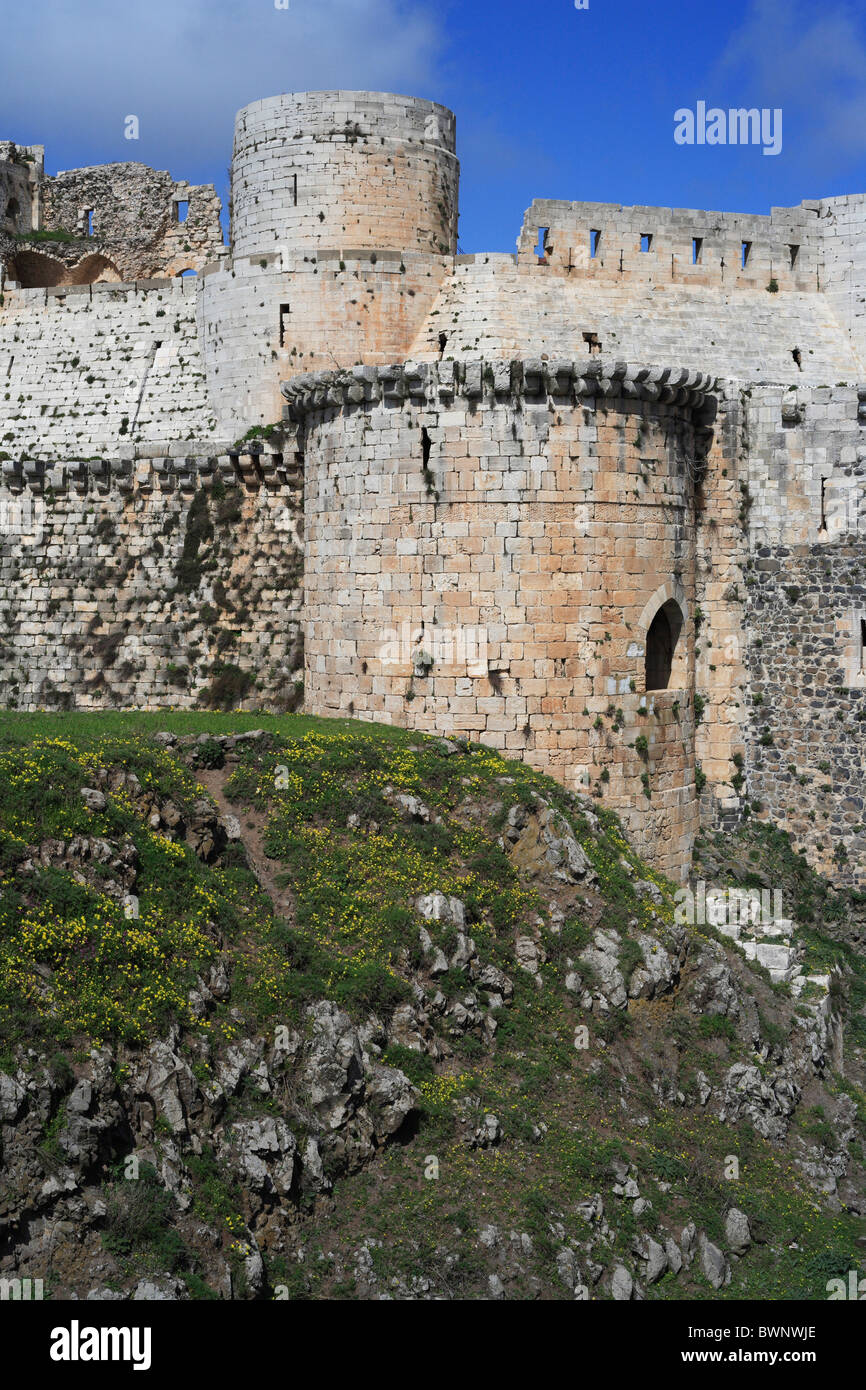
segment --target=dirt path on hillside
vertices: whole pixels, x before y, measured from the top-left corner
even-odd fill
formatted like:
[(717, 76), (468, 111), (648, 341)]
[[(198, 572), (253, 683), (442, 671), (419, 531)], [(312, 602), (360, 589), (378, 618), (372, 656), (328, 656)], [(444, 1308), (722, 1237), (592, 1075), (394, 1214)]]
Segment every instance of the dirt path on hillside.
[(276, 881), (276, 875), (285, 871), (278, 861), (267, 858), (263, 846), (264, 834), (267, 818), (262, 811), (229, 802), (224, 793), (225, 784), (234, 769), (196, 769), (196, 777), (215, 802), (221, 819), (231, 815), (239, 822), (241, 839), (247, 858), (261, 888), (271, 899), (276, 913), (281, 917), (290, 918), (292, 914), (293, 900), (289, 889), (280, 887)]

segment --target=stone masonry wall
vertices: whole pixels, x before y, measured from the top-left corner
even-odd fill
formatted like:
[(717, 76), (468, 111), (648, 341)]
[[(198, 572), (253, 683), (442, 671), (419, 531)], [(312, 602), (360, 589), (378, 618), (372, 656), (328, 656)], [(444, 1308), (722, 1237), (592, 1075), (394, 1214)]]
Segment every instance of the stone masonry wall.
[[(93, 251), (108, 259), (123, 282), (177, 275), (188, 269), (198, 271), (224, 249), (220, 219), (221, 203), (212, 185), (195, 186), (186, 181), (175, 181), (168, 172), (152, 170), (140, 162), (110, 164), (59, 173), (45, 181), (43, 224), (44, 230), (62, 230), (86, 239), (65, 253), (61, 243), (48, 243), (41, 249), (70, 265)], [(178, 203), (188, 202), (188, 216), (184, 222), (178, 221)], [(87, 240), (87, 211), (92, 211), (93, 236)]]
[[(478, 737), (603, 798), (623, 815), (639, 848), (676, 877), (685, 874), (697, 823), (731, 825), (747, 814), (773, 818), (817, 866), (841, 880), (864, 884), (864, 729), (866, 725), (866, 239), (866, 196), (836, 197), (760, 216), (538, 200), (528, 210), (516, 256), (455, 257), (458, 201), (454, 116), (443, 106), (387, 93), (295, 93), (252, 104), (237, 115), (232, 173), (232, 255), (222, 246), (217, 195), (132, 163), (44, 176), (43, 151), (0, 142), (0, 701), (24, 706), (293, 702), (300, 673), (302, 568), (309, 707)], [(648, 625), (663, 604), (684, 619), (667, 690), (644, 690)], [(239, 446), (250, 426), (275, 426), (285, 401), (291, 428)], [(42, 227), (69, 234), (48, 242), (19, 235)], [(306, 542), (301, 545), (301, 468), (306, 468)], [(627, 364), (690, 362), (699, 372)]]
[(828, 199), (817, 205), (823, 257), (822, 290), (837, 316), (849, 332), (862, 361), (866, 364), (866, 195), (861, 194)]
[(745, 577), (745, 627), (749, 670), (748, 716), (744, 729), (741, 798), (761, 804), (763, 814), (788, 830), (815, 865), (838, 880), (866, 884), (866, 724), (866, 508), (866, 386), (792, 390), (764, 387), (752, 393), (748, 414), (748, 492), (744, 495), (751, 549)]
[(735, 381), (720, 382), (713, 442), (697, 497), (696, 514), (697, 587), (695, 668), (697, 697), (700, 711), (696, 734), (696, 753), (701, 775), (701, 820), (704, 825), (734, 824), (741, 818), (742, 801), (732, 780), (738, 776), (738, 762), (744, 751), (744, 728), (749, 709), (747, 650), (744, 638), (746, 594), (745, 580), (749, 558), (748, 510), (743, 500), (748, 494), (748, 391)]
[[(379, 719), (442, 734), (465, 733), (532, 762), (572, 787), (591, 787), (623, 815), (638, 846), (677, 878), (686, 873), (697, 822), (694, 755), (694, 478), (708, 440), (704, 411), (712, 381), (695, 373), (630, 369), (624, 364), (538, 360), (355, 370), (295, 379), (284, 387), (305, 456), (305, 664), (308, 708), (315, 713)], [(647, 630), (660, 605), (676, 602), (684, 623), (669, 689), (646, 693), (644, 659)]]
[(616, 276), (595, 278), (535, 264), (516, 266), (512, 257), (492, 255), (461, 259), (444, 285), (410, 350), (412, 358), (430, 360), (440, 356), (440, 333), (446, 336), (445, 356), (576, 356), (592, 351), (603, 357), (650, 363), (677, 361), (698, 364), (709, 373), (740, 380), (823, 385), (866, 378), (866, 368), (827, 297), (813, 291), (791, 290), (768, 294), (763, 284), (729, 291), (694, 283), (652, 283)]
[(292, 708), (299, 701), (302, 677), (301, 592), (301, 478), (294, 458), (266, 453), (241, 457), (186, 456), (176, 445), (171, 456), (157, 457), (155, 448), (101, 467), (80, 464), (24, 473), (7, 464), (0, 487), (0, 706), (24, 709), (222, 706)]
[(702, 797), (702, 820), (709, 825), (734, 825), (746, 814), (758, 815), (791, 832), (793, 841), (814, 865), (838, 881), (866, 883), (863, 835), (863, 787), (866, 768), (866, 662), (863, 645), (866, 513), (866, 387), (749, 386), (729, 381), (721, 392), (715, 436), (698, 504), (698, 617), (696, 686), (703, 707), (696, 740), (697, 760), (707, 781)]
[(205, 270), (201, 283), (200, 328), (209, 388), (220, 435), (237, 438), (250, 426), (272, 424), (280, 419), (282, 409), (281, 382), (298, 373), (353, 365), (359, 362), (386, 363), (407, 358), (410, 345), (452, 265), (452, 258), (386, 250), (366, 252), (323, 248), (308, 258), (281, 252), (231, 260), (222, 267)]
[(866, 887), (866, 668), (860, 624), (866, 624), (866, 554), (862, 538), (850, 537), (829, 545), (762, 547), (752, 576), (747, 611), (749, 633), (750, 707), (745, 733), (744, 796), (760, 806), (760, 814), (790, 832), (798, 848), (804, 848), (811, 863), (836, 881)]
[(196, 320), (196, 282), (183, 280), (132, 286), (90, 286), (52, 290), (6, 291), (0, 311), (0, 455), (62, 461), (116, 456), (118, 448), (131, 443), (212, 438), (216, 423), (208, 398)]

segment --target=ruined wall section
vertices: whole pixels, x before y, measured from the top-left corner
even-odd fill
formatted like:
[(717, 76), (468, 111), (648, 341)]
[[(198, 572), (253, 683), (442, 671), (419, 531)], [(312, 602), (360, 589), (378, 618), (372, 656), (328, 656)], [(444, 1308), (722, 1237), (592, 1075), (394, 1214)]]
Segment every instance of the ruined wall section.
[[(533, 360), (370, 368), (298, 378), (284, 387), (305, 456), (306, 690), (312, 713), (376, 719), (436, 733), (464, 733), (531, 762), (573, 788), (592, 789), (623, 816), (640, 850), (677, 878), (686, 872), (698, 821), (694, 753), (694, 644), (695, 552), (693, 493), (697, 457), (707, 444), (705, 413), (712, 381), (693, 372), (628, 368), (625, 364)], [(668, 689), (646, 694), (644, 664), (647, 630), (660, 605), (674, 601), (685, 620)]]
[(5, 292), (0, 312), (0, 453), (14, 458), (61, 460), (114, 457), (119, 446), (134, 443), (213, 438), (216, 424), (208, 397), (196, 321), (196, 280), (182, 280), (123, 286), (108, 285)]
[(41, 191), (44, 167), (44, 148), (40, 146), (23, 147), (9, 141), (0, 141), (0, 292), (7, 276), (6, 267), (13, 261), (19, 245), (18, 237), (39, 229), (41, 218)]
[[(45, 240), (20, 249), (15, 263), (7, 269), (8, 277), (27, 287), (76, 281), (76, 271), (87, 258), (98, 257), (108, 265), (99, 267), (102, 276), (126, 282), (180, 274), (185, 270), (198, 271), (224, 249), (220, 218), (221, 203), (212, 185), (197, 186), (174, 180), (168, 172), (153, 170), (138, 162), (108, 164), (60, 173), (43, 181), (42, 231), (67, 234), (67, 240)], [(27, 251), (66, 268), (60, 278), (42, 279), (41, 271), (56, 275), (51, 266), (25, 257)], [(179, 221), (179, 206), (188, 203), (187, 220)]]
[(39, 228), (41, 212), (41, 185), (44, 169), (44, 146), (20, 146), (10, 141), (0, 141), (0, 233), (8, 237), (29, 232)]
[(271, 452), (242, 457), (189, 455), (177, 444), (169, 456), (143, 447), (135, 456), (98, 465), (70, 464), (48, 470), (4, 464), (0, 477), (0, 705), (19, 709), (195, 707), (293, 708), (301, 697), (302, 664), (301, 603), (301, 477), (293, 461)]

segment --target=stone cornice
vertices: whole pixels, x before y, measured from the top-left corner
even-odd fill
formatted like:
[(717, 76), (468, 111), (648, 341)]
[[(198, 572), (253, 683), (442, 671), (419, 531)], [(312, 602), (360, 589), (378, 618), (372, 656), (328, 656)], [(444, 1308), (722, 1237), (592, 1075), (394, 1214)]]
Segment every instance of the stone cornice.
[(529, 401), (547, 399), (565, 404), (583, 399), (637, 400), (674, 406), (694, 416), (697, 425), (711, 422), (720, 385), (716, 377), (683, 368), (639, 366), (594, 356), (577, 360), (552, 358), (446, 360), (435, 362), (410, 362), (389, 366), (357, 366), (347, 370), (324, 371), (295, 377), (281, 385), (289, 420), (300, 422), (310, 412), (379, 403), (396, 404), (402, 401), (447, 406), (452, 399), (489, 400), (524, 397)]
[(25, 489), (41, 494), (51, 492), (60, 495), (70, 492), (193, 492), (200, 488), (209, 489), (215, 484), (244, 486), (248, 491), (264, 486), (270, 491), (301, 486), (302, 472), (294, 458), (287, 459), (259, 439), (237, 445), (213, 444), (200, 446), (201, 452), (189, 453), (191, 445), (146, 445), (119, 451), (119, 458), (53, 461), (7, 459), (0, 461), (0, 492), (18, 493)]

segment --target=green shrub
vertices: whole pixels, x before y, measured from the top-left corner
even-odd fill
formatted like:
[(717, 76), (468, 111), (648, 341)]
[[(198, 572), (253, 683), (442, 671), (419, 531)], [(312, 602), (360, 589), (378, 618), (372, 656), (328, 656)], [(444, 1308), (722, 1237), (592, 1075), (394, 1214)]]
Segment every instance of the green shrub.
[(151, 1164), (141, 1163), (138, 1179), (120, 1180), (107, 1194), (105, 1225), (102, 1237), (103, 1247), (121, 1261), (140, 1263), (161, 1272), (174, 1272), (186, 1263), (188, 1258), (180, 1236), (169, 1224), (174, 1215), (174, 1201), (170, 1194), (160, 1183), (155, 1169)]

